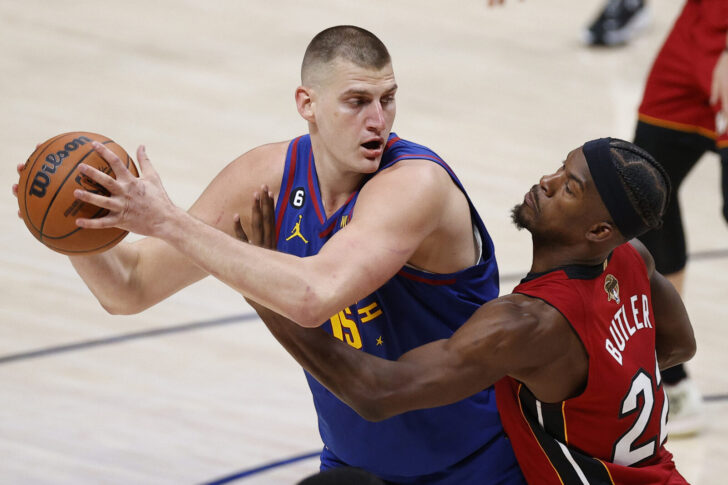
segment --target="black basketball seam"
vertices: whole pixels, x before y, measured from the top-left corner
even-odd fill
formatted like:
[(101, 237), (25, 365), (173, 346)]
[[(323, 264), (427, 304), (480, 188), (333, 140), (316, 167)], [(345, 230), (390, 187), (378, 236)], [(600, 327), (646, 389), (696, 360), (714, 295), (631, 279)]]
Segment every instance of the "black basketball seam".
[(85, 254), (97, 251), (103, 248), (108, 246), (112, 246), (118, 243), (122, 239), (128, 235), (128, 231), (123, 231), (118, 237), (112, 240), (107, 242), (102, 245), (95, 248), (82, 250), (76, 250), (76, 251), (48, 245), (46, 244), (47, 247), (56, 251), (66, 254)]
[[(77, 227), (70, 232), (63, 235), (57, 236), (52, 236), (44, 235), (44, 238), (48, 240), (58, 240), (63, 239), (72, 235), (83, 228)], [(99, 210), (92, 214), (90, 218), (93, 219), (99, 216), (102, 212), (107, 211), (107, 209), (99, 208)], [(104, 230), (110, 228), (105, 228), (103, 229), (93, 229), (96, 230)]]
[(24, 170), (28, 170), (28, 177), (26, 180), (26, 187), (23, 188), (24, 206), (26, 218), (25, 216), (24, 220), (28, 222), (26, 223), (31, 225), (33, 229), (37, 231), (40, 237), (42, 237), (42, 231), (31, 221), (27, 206), (28, 201), (28, 197), (25, 192), (25, 190), (29, 181), (29, 177), (39, 158), (44, 154), (46, 149), (55, 141), (59, 138), (68, 134), (64, 133), (56, 136), (50, 139), (43, 144), (39, 148), (40, 150), (36, 158), (29, 167), (27, 161)]
[[(39, 158), (46, 153), (47, 148), (54, 142), (60, 138), (71, 134), (84, 133), (102, 137), (106, 138), (111, 141), (108, 137), (89, 132), (68, 132), (56, 136), (47, 141), (45, 146), (43, 150), (34, 161), (31, 167), (31, 172), (32, 172)], [(43, 241), (42, 240), (43, 235), (42, 232), (43, 221), (45, 220), (46, 214), (44, 214), (43, 219), (41, 223), (41, 227), (39, 228), (32, 224), (33, 228), (38, 231), (39, 235), (39, 240)], [(27, 215), (27, 201), (29, 197), (25, 196), (26, 213)], [(27, 218), (30, 220), (30, 217)], [(27, 180), (26, 185), (27, 187)]]
[[(53, 236), (43, 235), (44, 238), (48, 240), (48, 239), (53, 240), (63, 239), (70, 236), (83, 228), (78, 227), (70, 232), (60, 236)], [(107, 209), (99, 208), (100, 209), (89, 218), (93, 219), (97, 217), (103, 212), (108, 210)], [(127, 153), (127, 169), (132, 161), (132, 160)], [(108, 143), (108, 141), (103, 143), (104, 144)], [(109, 140), (110, 141), (114, 140)]]
[[(42, 220), (40, 230), (40, 241), (43, 242), (43, 239), (47, 237), (43, 234), (43, 230), (46, 219), (49, 212), (57, 195), (61, 190), (71, 175), (75, 171), (79, 164), (83, 162), (94, 150), (92, 146), (91, 149), (81, 158), (78, 161), (68, 172), (66, 176), (56, 190), (51, 200), (48, 204), (47, 208)], [(115, 143), (110, 139), (101, 143), (105, 145), (108, 143)], [(78, 228), (73, 231), (65, 236), (66, 237), (81, 228)], [(59, 239), (58, 236), (54, 238)], [(104, 161), (109, 165), (108, 162)]]

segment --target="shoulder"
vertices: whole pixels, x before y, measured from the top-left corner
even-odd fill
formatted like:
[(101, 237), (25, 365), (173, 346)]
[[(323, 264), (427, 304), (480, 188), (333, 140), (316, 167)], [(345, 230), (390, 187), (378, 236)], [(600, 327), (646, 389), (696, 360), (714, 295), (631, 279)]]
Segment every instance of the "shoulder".
[(523, 294), (514, 293), (500, 297), (485, 305), (496, 304), (513, 315), (522, 315), (532, 321), (532, 323), (541, 327), (543, 331), (551, 331), (558, 330), (564, 324), (569, 325), (565, 317), (553, 306), (544, 300)]
[(237, 158), (230, 164), (228, 168), (241, 171), (253, 171), (255, 175), (261, 175), (278, 176), (278, 183), (283, 173), (286, 155), (290, 141), (280, 142), (262, 145), (252, 149)]
[(388, 147), (384, 157), (385, 163), (391, 162), (394, 159), (405, 157), (415, 157), (419, 155), (429, 158), (436, 158), (442, 160), (434, 151), (426, 146), (401, 138), (393, 133), (388, 142), (387, 147)]
[[(501, 331), (514, 338), (527, 347), (534, 345), (539, 348), (553, 344), (557, 346), (561, 340), (572, 332), (570, 324), (562, 313), (544, 300), (521, 294), (508, 294), (487, 303), (478, 311), (485, 313), (490, 320), (495, 319), (499, 325), (504, 327)], [(540, 354), (550, 354), (541, 349)]]
[(520, 321), (525, 322), (517, 332), (509, 336), (507, 340), (512, 342), (511, 347), (518, 349), (519, 360), (513, 363), (508, 375), (525, 383), (540, 398), (550, 402), (562, 400), (567, 396), (572, 396), (582, 387), (588, 367), (588, 359), (583, 345), (578, 335), (564, 315), (545, 301), (524, 295), (512, 294), (497, 300), (504, 300), (511, 307), (508, 311), (515, 315), (520, 315)]
[(627, 245), (631, 245), (637, 252), (640, 256), (645, 264), (648, 278), (651, 278), (655, 270), (655, 263), (653, 258), (651, 254), (644, 244), (636, 238), (628, 242)]
[(461, 345), (476, 345), (480, 342), (491, 342), (487, 346), (491, 354), (498, 355), (498, 359), (504, 361), (505, 373), (522, 380), (533, 373), (535, 369), (542, 369), (552, 365), (561, 358), (567, 348), (571, 348), (574, 336), (569, 324), (559, 312), (541, 300), (518, 294), (510, 294), (490, 301), (482, 306), (458, 332), (465, 331), (469, 341)]
[(280, 185), (286, 161), (286, 153), (290, 141), (283, 141), (259, 146), (241, 155), (231, 162), (223, 169), (218, 178), (229, 183), (239, 183), (249, 181), (257, 188), (264, 184), (269, 186), (275, 192)]
[(445, 171), (432, 162), (414, 159), (402, 161), (377, 173), (364, 184), (357, 199), (355, 216), (352, 222), (370, 217), (375, 218), (382, 229), (386, 228), (387, 222), (406, 231), (407, 228), (418, 228), (415, 232), (422, 234), (422, 230), (427, 233), (439, 227), (452, 204), (453, 191), (458, 190)]
[(263, 185), (267, 185), (271, 191), (277, 192), (280, 186), (285, 162), (285, 158), (288, 142), (280, 142), (257, 147), (236, 158), (218, 173), (189, 211), (194, 215), (207, 223), (218, 227), (221, 221), (227, 221), (235, 213), (240, 213), (243, 217), (247, 221), (253, 193)]
[(393, 185), (397, 186), (399, 191), (409, 192), (414, 191), (431, 196), (442, 190), (449, 190), (456, 187), (447, 171), (440, 165), (429, 160), (416, 158), (403, 160), (380, 171), (367, 181), (361, 191), (362, 196), (366, 197), (367, 192), (377, 192), (381, 190), (390, 190)]
[(490, 301), (481, 306), (471, 319), (478, 322), (485, 322), (489, 325), (500, 328), (504, 335), (512, 335), (524, 341), (531, 341), (538, 337), (547, 334), (557, 334), (569, 328), (569, 324), (561, 313), (543, 300), (520, 294), (509, 294)]

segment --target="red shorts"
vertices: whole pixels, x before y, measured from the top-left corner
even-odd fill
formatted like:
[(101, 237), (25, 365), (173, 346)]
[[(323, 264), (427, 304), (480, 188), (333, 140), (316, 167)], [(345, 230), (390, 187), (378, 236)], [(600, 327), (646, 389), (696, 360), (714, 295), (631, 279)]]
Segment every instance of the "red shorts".
[(709, 104), (713, 71), (719, 56), (726, 47), (726, 35), (728, 31), (728, 0), (688, 0), (657, 57), (648, 78), (643, 99), (639, 111), (639, 119), (647, 123), (680, 131), (695, 132), (715, 140), (720, 148), (728, 146), (728, 133), (717, 135), (716, 130), (716, 116), (719, 106)]

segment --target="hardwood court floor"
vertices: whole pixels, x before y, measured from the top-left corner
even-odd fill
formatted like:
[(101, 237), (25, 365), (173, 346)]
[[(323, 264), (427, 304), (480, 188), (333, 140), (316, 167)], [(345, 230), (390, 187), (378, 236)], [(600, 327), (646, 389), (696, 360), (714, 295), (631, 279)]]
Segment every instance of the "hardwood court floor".
[[(175, 203), (187, 207), (224, 164), (258, 144), (293, 138), (307, 128), (294, 109), (293, 94), (305, 45), (316, 32), (335, 24), (354, 23), (373, 30), (390, 48), (399, 87), (396, 133), (431, 146), (454, 167), (481, 212), (494, 239), (507, 293), (530, 265), (529, 237), (510, 226), (509, 209), (541, 175), (556, 169), (567, 152), (587, 140), (602, 136), (631, 137), (646, 71), (682, 2), (675, 0), (654, 1), (651, 30), (624, 49), (590, 50), (579, 45), (578, 32), (599, 6), (598, 0), (511, 1), (503, 8), (487, 9), (485, 0), (442, 1), (416, 0), (349, 2), (330, 0), (233, 1), (167, 0), (148, 2), (0, 0), (0, 141), (3, 162), (0, 181), (5, 190), (0, 217), (0, 483), (200, 483), (320, 450), (312, 401), (298, 366), (281, 350), (237, 294), (210, 278), (137, 316), (109, 316), (100, 308), (65, 258), (37, 244), (17, 218), (10, 186), (16, 179), (15, 164), (25, 160), (37, 142), (64, 131), (85, 130), (107, 134), (132, 153), (143, 142)], [(722, 484), (728, 474), (728, 381), (725, 376), (727, 339), (728, 232), (720, 215), (718, 159), (708, 155), (687, 181), (682, 193), (691, 254), (685, 298), (695, 326), (700, 351), (688, 368), (704, 393), (714, 399), (705, 404), (710, 426), (699, 438), (669, 441), (679, 468), (695, 484)], [(240, 483), (291, 484), (317, 468), (317, 459), (304, 459), (243, 478)], [(148, 332), (163, 327), (170, 333)]]

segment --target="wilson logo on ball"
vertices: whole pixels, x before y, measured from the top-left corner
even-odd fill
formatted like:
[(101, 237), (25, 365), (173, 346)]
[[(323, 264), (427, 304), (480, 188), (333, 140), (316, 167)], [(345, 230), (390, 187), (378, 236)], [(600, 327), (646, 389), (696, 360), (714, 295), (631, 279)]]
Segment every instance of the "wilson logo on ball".
[(50, 178), (48, 174), (54, 174), (63, 161), (69, 154), (92, 140), (85, 136), (80, 136), (65, 144), (62, 150), (47, 155), (45, 161), (40, 170), (35, 173), (34, 177), (29, 190), (29, 195), (42, 198), (46, 195), (47, 188), (50, 183)]
[(93, 180), (82, 174), (79, 167), (83, 163), (113, 178), (114, 172), (108, 161), (93, 148), (92, 143), (96, 141), (111, 151), (134, 176), (138, 176), (138, 172), (127, 152), (110, 138), (96, 133), (76, 131), (57, 135), (38, 145), (28, 159), (18, 181), (18, 205), (21, 217), (33, 236), (52, 250), (68, 255), (91, 254), (108, 250), (124, 238), (128, 232), (115, 227), (100, 229), (81, 228), (77, 224), (77, 218), (93, 219), (105, 217), (110, 211), (76, 198), (75, 193), (79, 189), (105, 196), (109, 193)]

